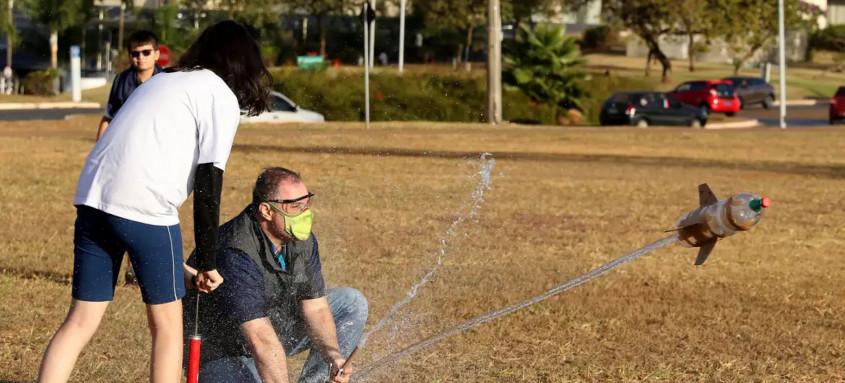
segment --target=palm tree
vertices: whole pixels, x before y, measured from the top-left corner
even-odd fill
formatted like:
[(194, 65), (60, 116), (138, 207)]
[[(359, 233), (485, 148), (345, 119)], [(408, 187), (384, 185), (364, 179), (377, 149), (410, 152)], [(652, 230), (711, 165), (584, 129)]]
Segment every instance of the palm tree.
[(534, 102), (554, 106), (557, 122), (561, 116), (568, 116), (570, 109), (583, 111), (581, 100), (589, 94), (582, 88), (581, 81), (588, 77), (580, 68), (584, 65), (575, 38), (565, 37), (564, 28), (559, 26), (539, 25), (532, 31), (528, 26), (523, 26), (504, 61), (509, 67), (503, 74), (503, 80), (507, 84), (518, 88)]
[(94, 8), (93, 4), (93, 0), (27, 0), (23, 7), (27, 14), (33, 19), (44, 25), (49, 29), (50, 35), (51, 57), (51, 67), (56, 70), (57, 66), (58, 34), (66, 28), (84, 23), (91, 15)]

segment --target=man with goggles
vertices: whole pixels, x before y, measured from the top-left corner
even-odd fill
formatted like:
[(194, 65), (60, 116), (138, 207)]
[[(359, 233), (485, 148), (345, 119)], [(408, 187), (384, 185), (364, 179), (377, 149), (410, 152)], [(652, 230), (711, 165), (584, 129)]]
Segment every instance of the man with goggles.
[[(350, 366), (345, 366), (341, 374), (338, 370), (359, 342), (368, 314), (368, 301), (358, 290), (346, 287), (326, 289), (323, 279), (317, 239), (311, 230), (314, 215), (311, 206), (314, 194), (309, 191), (297, 172), (275, 166), (264, 170), (255, 183), (252, 203), (240, 214), (220, 227), (217, 269), (226, 282), (213, 292), (201, 295), (198, 307), (196, 291), (189, 291), (183, 302), (184, 335), (191, 334), (198, 319), (198, 332), (205, 335), (200, 361), (199, 381), (204, 383), (227, 382), (287, 382), (288, 373), (286, 357), (307, 350), (311, 350), (298, 381), (302, 383), (347, 383), (351, 372)], [(187, 261), (187, 267), (194, 266), (194, 254)], [(185, 277), (188, 284), (191, 276), (190, 267)]]

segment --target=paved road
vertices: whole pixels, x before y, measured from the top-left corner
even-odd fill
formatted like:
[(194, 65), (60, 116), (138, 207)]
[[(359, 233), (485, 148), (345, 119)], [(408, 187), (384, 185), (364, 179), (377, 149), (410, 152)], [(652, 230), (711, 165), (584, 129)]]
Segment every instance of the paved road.
[[(829, 125), (828, 118), (828, 104), (808, 106), (787, 106), (786, 121), (787, 119), (787, 127), (812, 127), (825, 126)], [(767, 126), (779, 127), (779, 107), (774, 107), (769, 109), (765, 109), (756, 106), (744, 109), (737, 114), (738, 117), (754, 118)]]
[(51, 109), (29, 110), (0, 110), (0, 121), (17, 121), (40, 120), (58, 120), (65, 119), (68, 115), (83, 114), (103, 114), (103, 108), (90, 109), (86, 108), (74, 108), (72, 109)]

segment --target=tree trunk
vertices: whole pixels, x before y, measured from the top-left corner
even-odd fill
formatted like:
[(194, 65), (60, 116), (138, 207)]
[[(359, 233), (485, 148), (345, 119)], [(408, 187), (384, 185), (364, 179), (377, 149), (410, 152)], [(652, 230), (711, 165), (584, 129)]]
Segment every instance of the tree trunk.
[(756, 52), (758, 50), (761, 48), (762, 44), (753, 44), (750, 48), (747, 54), (742, 57), (737, 65), (734, 66), (734, 75), (738, 75), (741, 68), (744, 67), (745, 62), (751, 58)]
[(671, 72), (671, 62), (668, 57), (664, 54), (660, 48), (656, 38), (652, 37), (645, 39), (646, 43), (654, 57), (661, 63), (662, 67), (662, 76), (661, 80), (664, 84), (670, 80)]
[(663, 68), (662, 73), (661, 81), (664, 83), (668, 83), (671, 79), (671, 61), (663, 53), (658, 51), (656, 55), (657, 59), (661, 64)]
[[(119, 53), (123, 48), (124, 31), (125, 17), (125, 12), (126, 4), (123, 2), (121, 2), (119, 15), (118, 32), (117, 46)], [(106, 54), (111, 55), (111, 51)]]
[(51, 69), (57, 69), (57, 65), (58, 43), (58, 32), (55, 27), (51, 27), (50, 32), (50, 38), (49, 36), (51, 55)]
[(647, 55), (647, 58), (644, 71), (644, 75), (645, 77), (649, 77), (650, 75), (650, 67), (652, 59), (652, 54), (653, 54), (651, 50), (650, 49)]
[(320, 55), (326, 60), (326, 32), (325, 23), (322, 15), (318, 15), (318, 25), (320, 33)]
[(473, 27), (471, 24), (468, 29), (467, 35), (466, 46), (465, 50), (466, 50), (464, 63), (465, 71), (469, 72), (470, 70), (471, 72), (471, 65), (470, 58), (469, 56), (472, 44), (472, 35)]
[(688, 42), (689, 67), (689, 68), (690, 73), (695, 71), (695, 49), (694, 34), (688, 34), (689, 41)]

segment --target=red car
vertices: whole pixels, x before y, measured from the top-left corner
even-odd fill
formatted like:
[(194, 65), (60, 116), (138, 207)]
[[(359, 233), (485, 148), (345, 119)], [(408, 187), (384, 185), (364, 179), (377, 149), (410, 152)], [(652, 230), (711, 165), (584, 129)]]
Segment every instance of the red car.
[(845, 86), (840, 86), (837, 90), (833, 97), (832, 97), (830, 101), (829, 112), (829, 120), (830, 124), (834, 124), (844, 119), (845, 119)]
[(724, 113), (729, 116), (732, 116), (740, 110), (741, 106), (740, 100), (731, 82), (726, 80), (701, 80), (686, 82), (681, 84), (671, 92), (683, 103), (702, 109), (702, 112), (711, 113), (711, 112)]

